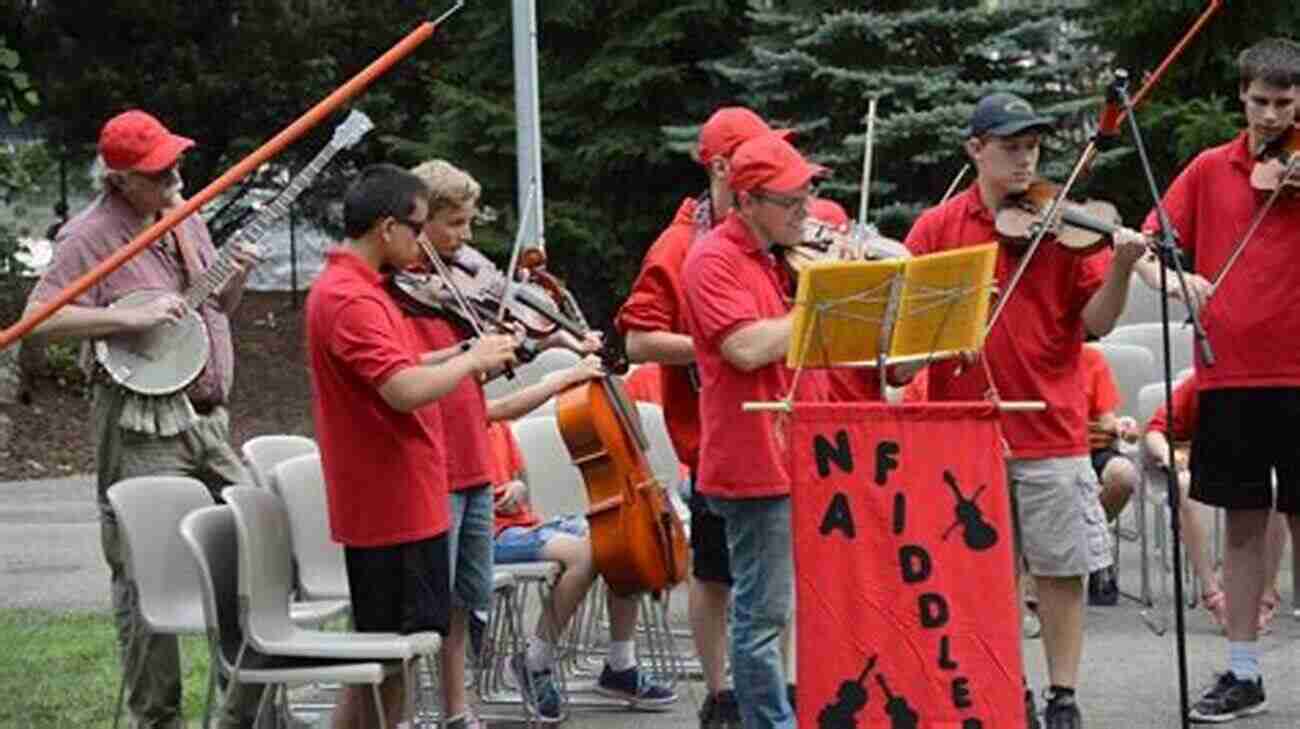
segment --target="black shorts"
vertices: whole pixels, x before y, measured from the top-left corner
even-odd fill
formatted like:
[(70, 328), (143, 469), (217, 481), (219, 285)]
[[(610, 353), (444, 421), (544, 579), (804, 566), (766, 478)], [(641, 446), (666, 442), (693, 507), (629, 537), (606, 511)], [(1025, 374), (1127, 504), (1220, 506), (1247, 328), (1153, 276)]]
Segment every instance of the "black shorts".
[(1090, 454), (1092, 466), (1097, 476), (1099, 482), (1102, 482), (1104, 487), (1103, 474), (1105, 469), (1112, 459), (1119, 458), (1127, 459), (1129, 457), (1119, 452), (1114, 446), (1110, 447), (1093, 449)]
[[(1199, 412), (1197, 428), (1192, 445), (1190, 463), (1192, 478), (1190, 496), (1197, 501), (1227, 509), (1256, 510), (1276, 509), (1287, 514), (1300, 514), (1300, 446), (1295, 435), (1295, 426), (1300, 423), (1300, 388), (1238, 388), (1199, 391)], [(1277, 496), (1274, 502), (1272, 473), (1275, 469), (1277, 480)]]
[(436, 537), (397, 545), (371, 548), (345, 547), (345, 561), (351, 597), (354, 627), (358, 632), (393, 632), (404, 634), (431, 631), (446, 635), (449, 625), (451, 597), (448, 534), (444, 532)]
[(725, 527), (725, 519), (709, 510), (705, 498), (698, 491), (692, 490), (689, 506), (691, 517), (692, 574), (697, 580), (732, 585), (732, 579)]

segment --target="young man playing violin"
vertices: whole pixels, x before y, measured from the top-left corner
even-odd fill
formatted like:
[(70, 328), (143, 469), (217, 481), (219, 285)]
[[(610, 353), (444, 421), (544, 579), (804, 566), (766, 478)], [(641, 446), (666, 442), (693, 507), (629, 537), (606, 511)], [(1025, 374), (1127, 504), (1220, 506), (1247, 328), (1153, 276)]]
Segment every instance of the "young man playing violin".
[[(932, 364), (927, 371), (929, 400), (975, 400), (987, 398), (1046, 401), (1044, 411), (1007, 413), (1001, 422), (1010, 453), (1007, 464), (1023, 557), (1038, 586), (1042, 637), (1050, 681), (1045, 718), (1049, 729), (1072, 729), (1082, 725), (1075, 695), (1083, 639), (1084, 577), (1112, 563), (1106, 523), (1098, 497), (1099, 485), (1089, 457), (1086, 398), (1080, 361), (1085, 332), (1100, 336), (1111, 330), (1124, 305), (1131, 272), (1148, 245), (1140, 234), (1123, 228), (1114, 235), (1114, 247), (1081, 257), (1054, 243), (1050, 237), (1038, 249), (989, 334), (981, 356)], [(994, 221), (1000, 207), (1035, 181), (1041, 136), (1051, 129), (1052, 119), (1037, 115), (1027, 101), (1003, 92), (982, 97), (974, 109), (964, 147), (978, 174), (972, 187), (919, 217), (904, 243), (916, 255), (981, 244), (998, 239)], [(1003, 291), (1026, 252), (1004, 242), (998, 253), (996, 279)], [(1031, 693), (1025, 694), (1031, 726), (1038, 726)]]
[[(1300, 44), (1278, 38), (1258, 42), (1238, 57), (1239, 93), (1248, 127), (1233, 140), (1200, 153), (1175, 180), (1162, 199), (1181, 246), (1195, 256), (1195, 273), (1189, 281), (1216, 363), (1209, 367), (1197, 351), (1196, 370), (1200, 415), (1191, 453), (1192, 499), (1226, 509), (1227, 544), (1224, 569), (1229, 667), (1190, 710), (1193, 721), (1220, 722), (1264, 711), (1266, 703), (1257, 644), (1259, 604), (1266, 585), (1266, 537), (1270, 508), (1287, 515), (1294, 535), (1300, 521), (1300, 455), (1290, 429), (1277, 425), (1300, 422), (1300, 268), (1294, 262), (1300, 247), (1300, 198), (1285, 190), (1265, 208), (1271, 192), (1252, 188), (1252, 171), (1266, 164), (1276, 171), (1262, 187), (1278, 186), (1275, 155), (1292, 156), (1297, 146), (1297, 101), (1300, 96)], [(1159, 226), (1154, 210), (1144, 226), (1153, 232)], [(1146, 274), (1147, 283), (1159, 288), (1153, 274)], [(1293, 175), (1288, 185), (1300, 183), (1300, 175)], [(1276, 502), (1271, 474), (1276, 471)], [(1248, 240), (1246, 231), (1257, 223)]]
[[(428, 193), (421, 179), (393, 165), (374, 165), (363, 170), (345, 194), (343, 209), (347, 242), (328, 253), (326, 266), (307, 297), (305, 317), (314, 420), (326, 485), (332, 539), (344, 545), (354, 624), (358, 631), (410, 633), (432, 630), (448, 635), (450, 581), (446, 452), (440, 419), (425, 414), (461, 382), (514, 361), (514, 340), (511, 336), (486, 335), (469, 348), (436, 358), (426, 355), (383, 286), (381, 269), (410, 267), (420, 257), (428, 211)], [(335, 728), (369, 726), (374, 709), (369, 691), (349, 686), (332, 718)], [(400, 676), (387, 679), (381, 687), (385, 713), (395, 728), (401, 717), (403, 687)]]
[[(789, 135), (788, 131), (771, 129), (755, 112), (743, 107), (723, 107), (710, 116), (701, 128), (694, 157), (705, 169), (710, 183), (706, 194), (683, 200), (672, 222), (648, 250), (632, 290), (616, 317), (615, 325), (625, 337), (628, 358), (634, 362), (659, 362), (662, 367), (662, 390), (666, 424), (679, 460), (691, 469), (693, 487), (699, 471), (700, 424), (699, 405), (699, 381), (695, 363), (695, 349), (686, 325), (686, 294), (681, 279), (683, 262), (695, 242), (729, 214), (735, 197), (728, 183), (731, 155), (742, 142), (767, 134)], [(704, 496), (694, 487), (690, 498), (692, 570), (689, 592), (689, 612), (693, 637), (708, 694), (700, 711), (701, 729), (735, 729), (741, 723), (735, 696), (726, 683), (727, 616), (732, 581), (723, 519), (707, 507)]]
[[(598, 362), (588, 361), (565, 372), (488, 402), (479, 377), (466, 377), (439, 401), (437, 407), (419, 411), (421, 417), (438, 421), (446, 443), (451, 525), (449, 536), (453, 608), (441, 659), (442, 684), (448, 728), (477, 727), (477, 718), (469, 711), (465, 687), (466, 644), (471, 624), (486, 621), (491, 602), (494, 538), (493, 452), (488, 437), (488, 422), (513, 419), (528, 413), (565, 388), (603, 373)], [(482, 187), (471, 175), (445, 160), (433, 159), (416, 166), (411, 172), (424, 183), (429, 194), (428, 216), (422, 230), (425, 239), (419, 267), (431, 267), (430, 255), (439, 256), (447, 264), (472, 241), (472, 228)], [(446, 316), (408, 316), (407, 321), (430, 362), (450, 357), (470, 346), (476, 334)], [(596, 335), (580, 342), (567, 335), (548, 337), (541, 346), (570, 346), (588, 353), (600, 348), (600, 338)], [(486, 322), (485, 327), (500, 328), (492, 322)]]

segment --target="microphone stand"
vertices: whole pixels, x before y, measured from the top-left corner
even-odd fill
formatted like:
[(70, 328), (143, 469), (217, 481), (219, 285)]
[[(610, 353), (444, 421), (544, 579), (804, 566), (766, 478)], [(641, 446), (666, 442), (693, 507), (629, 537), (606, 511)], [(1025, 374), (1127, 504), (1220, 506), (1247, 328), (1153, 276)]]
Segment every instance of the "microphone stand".
[[(1191, 315), (1190, 319), (1206, 368), (1214, 365), (1214, 359), (1210, 344), (1200, 324), (1195, 305), (1190, 298), (1186, 278), (1177, 249), (1177, 236), (1162, 200), (1127, 90), (1127, 75), (1118, 72), (1108, 91), (1108, 100), (1122, 104), (1140, 161), (1153, 198), (1160, 227), (1159, 241), (1155, 244), (1161, 263), (1159, 280), (1162, 293), (1167, 291), (1168, 268), (1172, 266)], [(1176, 655), (1178, 666), (1181, 727), (1190, 728), (1188, 674), (1186, 644), (1185, 613), (1183, 598), (1182, 554), (1180, 498), (1172, 455), (1173, 440), (1166, 425), (1165, 435), (1171, 451), (1170, 466), (1164, 470), (1171, 524), (1174, 580)], [(1160, 296), (1164, 359), (1164, 394), (1168, 424), (1173, 422), (1171, 339), (1170, 318), (1167, 294)]]

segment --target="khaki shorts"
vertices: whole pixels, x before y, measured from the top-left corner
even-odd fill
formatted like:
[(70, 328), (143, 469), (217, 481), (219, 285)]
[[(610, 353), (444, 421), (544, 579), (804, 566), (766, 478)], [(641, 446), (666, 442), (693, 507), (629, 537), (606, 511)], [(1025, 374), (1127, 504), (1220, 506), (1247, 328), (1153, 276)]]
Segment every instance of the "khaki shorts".
[(1112, 564), (1111, 537), (1099, 498), (1100, 485), (1088, 456), (1037, 459), (1016, 459), (1007, 461), (1008, 480), (1012, 485), (1013, 507), (1016, 513), (1019, 544), (1030, 573), (1037, 576), (1058, 577), (1083, 576)]

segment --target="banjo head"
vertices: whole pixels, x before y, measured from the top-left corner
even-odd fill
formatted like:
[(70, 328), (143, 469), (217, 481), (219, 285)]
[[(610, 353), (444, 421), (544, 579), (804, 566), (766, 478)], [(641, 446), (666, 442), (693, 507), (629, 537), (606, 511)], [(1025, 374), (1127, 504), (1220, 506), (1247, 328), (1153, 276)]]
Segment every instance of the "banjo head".
[[(206, 365), (210, 348), (204, 320), (196, 310), (187, 306), (185, 313), (178, 321), (157, 326), (143, 332), (118, 334), (95, 340), (95, 357), (115, 382), (132, 391), (146, 395), (165, 395), (179, 391), (196, 379)], [(115, 301), (109, 308), (116, 308), (142, 305), (169, 292), (146, 290), (133, 292)]]

